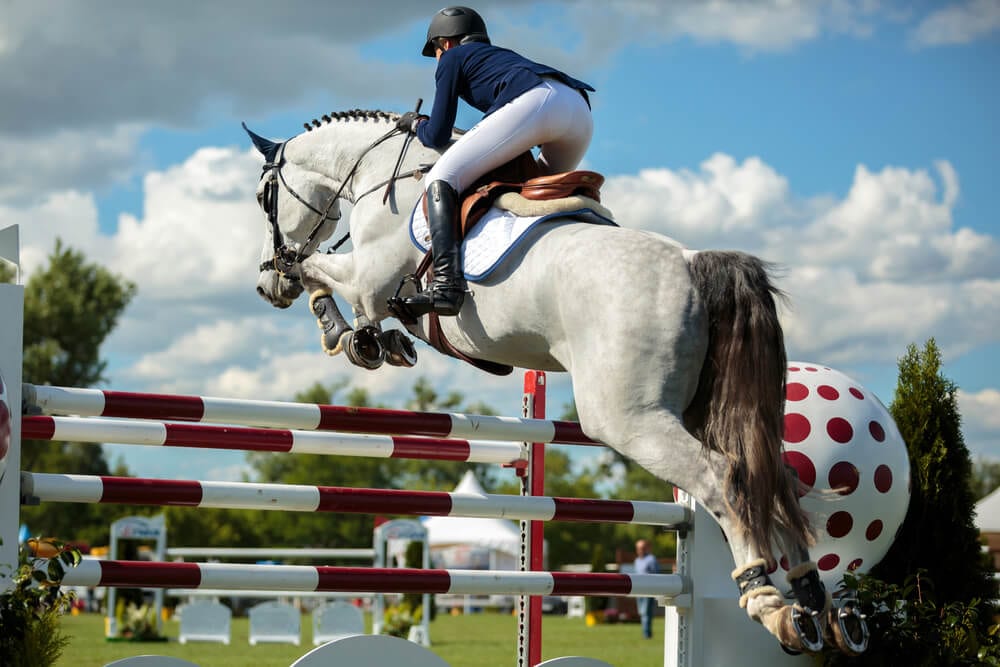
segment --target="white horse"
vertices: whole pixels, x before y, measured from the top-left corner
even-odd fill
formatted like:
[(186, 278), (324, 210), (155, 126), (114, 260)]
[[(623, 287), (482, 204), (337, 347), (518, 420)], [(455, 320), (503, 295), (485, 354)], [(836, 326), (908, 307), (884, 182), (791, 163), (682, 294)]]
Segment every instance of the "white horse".
[[(798, 503), (798, 484), (781, 460), (786, 354), (766, 262), (741, 252), (689, 251), (661, 235), (629, 228), (590, 224), (567, 218), (535, 226), (529, 236), (485, 281), (474, 284), (457, 317), (440, 318), (441, 328), (456, 348), (472, 357), (523, 368), (569, 372), (582, 431), (698, 498), (718, 521), (731, 547), (741, 606), (790, 650), (820, 651), (834, 609), (808, 553), (813, 533)], [(287, 308), (305, 288), (333, 290), (351, 304), (360, 321), (376, 324), (392, 316), (387, 304), (407, 275), (415, 271), (424, 254), (412, 244), (407, 227), (410, 212), (423, 191), (419, 177), (440, 154), (395, 131), (396, 114), (351, 110), (305, 125), (309, 131), (277, 144), (247, 131), (266, 159), (257, 197), (269, 218), (257, 291), (275, 307)], [(317, 246), (333, 234), (342, 199), (354, 204), (350, 219), (351, 252), (316, 253)], [(767, 575), (776, 568), (776, 554), (788, 558), (788, 584), (797, 602), (789, 604)], [(428, 340), (427, 317), (406, 326), (413, 335)], [(843, 650), (857, 653), (857, 646), (847, 643), (831, 622), (831, 634)]]

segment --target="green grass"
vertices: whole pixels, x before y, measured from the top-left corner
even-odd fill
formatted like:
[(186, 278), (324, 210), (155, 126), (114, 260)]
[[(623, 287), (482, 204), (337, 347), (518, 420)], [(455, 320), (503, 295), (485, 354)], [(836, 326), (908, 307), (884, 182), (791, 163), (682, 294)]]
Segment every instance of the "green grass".
[[(166, 621), (162, 629), (171, 641), (164, 643), (107, 642), (104, 638), (104, 618), (96, 613), (63, 617), (62, 628), (71, 640), (56, 667), (100, 667), (120, 658), (144, 654), (168, 655), (185, 659), (204, 667), (288, 667), (296, 659), (312, 649), (311, 615), (302, 616), (302, 645), (266, 644), (251, 647), (248, 642), (248, 620), (244, 617), (232, 619), (231, 645), (208, 643), (190, 643), (183, 646), (177, 642), (178, 622)], [(657, 618), (654, 627), (654, 640), (643, 640), (639, 624), (618, 624), (587, 627), (582, 619), (545, 615), (543, 622), (543, 660), (566, 655), (578, 655), (601, 659), (617, 667), (663, 667), (663, 618)], [(453, 667), (513, 667), (516, 663), (516, 626), (514, 617), (490, 613), (457, 616), (439, 615), (431, 624), (431, 650)]]

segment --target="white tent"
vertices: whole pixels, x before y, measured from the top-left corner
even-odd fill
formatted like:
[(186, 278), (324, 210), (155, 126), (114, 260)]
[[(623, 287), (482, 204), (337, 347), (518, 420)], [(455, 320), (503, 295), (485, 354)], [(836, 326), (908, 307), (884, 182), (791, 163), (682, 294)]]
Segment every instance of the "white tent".
[(976, 527), (983, 533), (1000, 533), (1000, 487), (977, 503), (975, 507), (976, 516), (975, 521)]
[[(520, 529), (518, 523), (503, 519), (435, 516), (427, 518), (423, 523), (428, 532), (432, 561), (435, 567), (443, 567), (453, 569), (464, 569), (517, 570), (520, 548)], [(470, 469), (452, 492), (458, 494), (484, 496), (486, 492)]]

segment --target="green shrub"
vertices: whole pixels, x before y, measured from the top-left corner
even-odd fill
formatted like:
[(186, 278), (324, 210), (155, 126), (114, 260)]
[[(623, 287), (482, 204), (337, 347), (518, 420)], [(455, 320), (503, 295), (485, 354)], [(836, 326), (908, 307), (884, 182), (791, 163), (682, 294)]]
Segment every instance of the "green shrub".
[(75, 567), (81, 560), (79, 551), (52, 540), (30, 540), (19, 550), (17, 567), (11, 578), (11, 587), (0, 595), (0, 662), (7, 667), (31, 667), (55, 664), (70, 640), (61, 630), (60, 617), (71, 605), (75, 596), (59, 589), (67, 567)]
[(851, 666), (879, 666), (895, 664), (910, 667), (939, 667), (965, 665), (1000, 666), (1000, 644), (997, 633), (1000, 628), (993, 620), (995, 608), (992, 602), (974, 598), (968, 601), (948, 601), (939, 596), (932, 581), (921, 570), (906, 577), (903, 584), (887, 583), (872, 576), (844, 574), (845, 586), (857, 599), (871, 634), (869, 649), (862, 656), (851, 658), (839, 653), (833, 646), (826, 646), (822, 663), (828, 667)]

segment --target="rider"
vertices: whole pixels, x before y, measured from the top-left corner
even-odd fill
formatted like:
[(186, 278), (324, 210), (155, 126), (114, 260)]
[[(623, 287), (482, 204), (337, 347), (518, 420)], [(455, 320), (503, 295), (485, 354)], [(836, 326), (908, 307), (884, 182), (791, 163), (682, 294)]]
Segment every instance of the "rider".
[(447, 150), (430, 171), (426, 180), (428, 221), (431, 238), (434, 278), (426, 290), (402, 300), (418, 316), (434, 311), (440, 315), (455, 316), (461, 309), (466, 288), (457, 236), (459, 195), (481, 175), (540, 145), (537, 161), (543, 174), (553, 174), (573, 170), (584, 156), (594, 131), (587, 91), (594, 91), (591, 86), (551, 67), (536, 63), (514, 52), (491, 44), (483, 18), (469, 7), (456, 6), (442, 9), (431, 19), (422, 55), (437, 58), (435, 97), (430, 117), (411, 112), (404, 113), (396, 123), (401, 130), (413, 132), (426, 147), (443, 148), (451, 141), (459, 97), (486, 115)]

